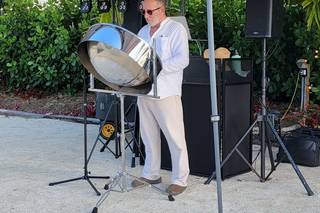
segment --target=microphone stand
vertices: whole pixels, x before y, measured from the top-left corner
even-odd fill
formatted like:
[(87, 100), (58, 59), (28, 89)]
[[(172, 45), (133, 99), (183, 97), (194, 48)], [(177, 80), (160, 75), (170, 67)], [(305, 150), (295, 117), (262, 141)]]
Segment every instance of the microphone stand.
[[(64, 180), (56, 182), (49, 183), (49, 186), (52, 186), (64, 183), (71, 182), (79, 180), (86, 180), (98, 196), (102, 195), (101, 194), (93, 184), (90, 179), (92, 178), (101, 179), (108, 179), (111, 177), (107, 176), (93, 176), (89, 175), (90, 173), (88, 170), (88, 164), (89, 160), (87, 156), (87, 111), (86, 113), (87, 107), (87, 90), (86, 77), (84, 72), (83, 79), (84, 83), (83, 84), (83, 106), (84, 126), (84, 175), (76, 178)], [(93, 82), (93, 80), (94, 79), (90, 78), (90, 82)]]

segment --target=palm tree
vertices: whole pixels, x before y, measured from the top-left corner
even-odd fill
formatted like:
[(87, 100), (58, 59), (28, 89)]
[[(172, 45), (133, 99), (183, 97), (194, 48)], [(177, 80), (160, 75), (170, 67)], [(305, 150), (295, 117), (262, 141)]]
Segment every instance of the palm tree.
[(303, 0), (302, 5), (305, 10), (306, 10), (307, 24), (308, 29), (311, 29), (312, 25), (313, 27), (315, 24), (320, 31), (320, 0)]

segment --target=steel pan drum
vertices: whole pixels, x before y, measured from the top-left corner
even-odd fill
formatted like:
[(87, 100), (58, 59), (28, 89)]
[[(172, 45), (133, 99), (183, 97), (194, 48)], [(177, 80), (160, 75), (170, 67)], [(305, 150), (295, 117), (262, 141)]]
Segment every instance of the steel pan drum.
[[(149, 66), (149, 62), (152, 50), (149, 44), (131, 32), (121, 27), (111, 24), (102, 23), (91, 26), (81, 41), (78, 47), (78, 52), (80, 59), (80, 61), (91, 74), (96, 78), (113, 89), (118, 91), (145, 94), (150, 91), (152, 84), (152, 70)], [(161, 69), (161, 65), (158, 61), (157, 67), (158, 73)]]

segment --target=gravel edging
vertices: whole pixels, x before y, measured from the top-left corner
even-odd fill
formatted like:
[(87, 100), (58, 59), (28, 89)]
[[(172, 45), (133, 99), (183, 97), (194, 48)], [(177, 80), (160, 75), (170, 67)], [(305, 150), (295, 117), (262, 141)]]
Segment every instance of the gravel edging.
[[(26, 118), (41, 119), (39, 118), (55, 119), (73, 122), (82, 123), (84, 122), (84, 118), (82, 117), (75, 116), (61, 115), (43, 114), (34, 113), (18, 111), (12, 110), (0, 109), (0, 115), (8, 116), (17, 116)], [(90, 124), (94, 124), (98, 125), (100, 124), (100, 120), (96, 118), (87, 118), (87, 123)]]
[[(62, 115), (42, 114), (34, 113), (18, 111), (12, 110), (0, 109), (0, 115), (11, 116), (16, 116), (28, 118), (33, 118), (38, 119), (42, 118), (53, 119), (63, 120), (73, 122), (82, 123), (84, 122), (84, 118), (83, 117), (75, 116)], [(286, 133), (287, 132), (292, 131), (301, 127), (299, 124), (294, 124), (294, 125), (286, 127), (282, 127), (281, 130), (282, 133)], [(99, 125), (100, 124), (100, 120), (96, 118), (87, 118), (87, 123), (90, 124), (95, 124)]]

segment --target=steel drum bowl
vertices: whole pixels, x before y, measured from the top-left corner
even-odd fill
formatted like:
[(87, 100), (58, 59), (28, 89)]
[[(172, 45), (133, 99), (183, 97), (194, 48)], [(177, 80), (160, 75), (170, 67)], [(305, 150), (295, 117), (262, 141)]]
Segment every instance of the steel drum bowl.
[[(81, 41), (78, 47), (78, 54), (81, 62), (87, 70), (103, 83), (117, 91), (126, 92), (130, 92), (142, 94), (146, 94), (150, 91), (152, 84), (152, 70), (149, 66), (149, 62), (152, 51), (152, 49), (149, 44), (130, 31), (116, 25), (104, 23), (102, 23), (91, 26)], [(161, 64), (158, 59), (157, 70), (157, 74), (161, 69)]]

